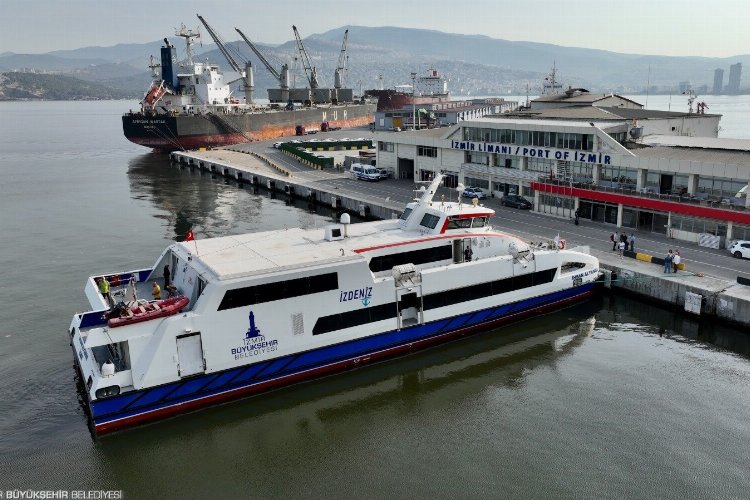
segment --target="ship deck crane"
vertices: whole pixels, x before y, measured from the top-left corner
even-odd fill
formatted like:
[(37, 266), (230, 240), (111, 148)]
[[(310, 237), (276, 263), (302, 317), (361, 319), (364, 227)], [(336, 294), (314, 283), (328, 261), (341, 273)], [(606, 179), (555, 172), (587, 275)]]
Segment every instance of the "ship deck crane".
[(289, 89), (288, 72), (288, 64), (283, 64), (281, 68), (281, 74), (277, 71), (260, 51), (245, 35), (239, 28), (234, 28), (237, 32), (251, 49), (272, 75), (279, 83), (280, 87), (283, 89)]
[(347, 60), (346, 51), (347, 51), (348, 29), (345, 31), (341, 50), (340, 55), (334, 76), (334, 87), (338, 89), (342, 88), (345, 84)]
[(197, 15), (198, 18), (204, 26), (215, 43), (228, 62), (231, 67), (238, 73), (242, 74), (242, 70), (235, 60), (232, 57), (227, 50), (224, 43), (223, 43), (218, 34), (214, 32), (214, 31), (201, 15)]
[(293, 31), (296, 39), (297, 47), (299, 51), (307, 79), (311, 89), (317, 89), (319, 85), (318, 82), (316, 68), (311, 66), (310, 60), (303, 44), (297, 28), (293, 24)]

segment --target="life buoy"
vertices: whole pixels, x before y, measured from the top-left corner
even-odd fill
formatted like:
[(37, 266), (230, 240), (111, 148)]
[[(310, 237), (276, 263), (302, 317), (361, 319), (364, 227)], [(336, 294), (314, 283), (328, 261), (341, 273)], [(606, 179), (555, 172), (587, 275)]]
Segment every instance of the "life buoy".
[(565, 249), (566, 243), (567, 242), (563, 239), (560, 239), (558, 243), (558, 247), (560, 250)]

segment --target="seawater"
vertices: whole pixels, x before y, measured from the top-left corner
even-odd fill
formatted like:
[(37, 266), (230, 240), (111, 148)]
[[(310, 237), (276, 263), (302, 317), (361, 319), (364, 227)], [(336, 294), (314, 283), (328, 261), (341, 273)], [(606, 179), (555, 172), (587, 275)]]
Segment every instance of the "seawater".
[(119, 114), (135, 106), (133, 102), (0, 102), (0, 365), (0, 490), (122, 490), (126, 497), (392, 497), (739, 498), (747, 496), (750, 431), (750, 341), (747, 334), (695, 321), (673, 312), (624, 298), (603, 296), (587, 303), (398, 359), (95, 440), (90, 436), (77, 392), (67, 329), (73, 312), (84, 310), (83, 281), (91, 274), (150, 265), (168, 243), (181, 239), (191, 226), (199, 238), (296, 226), (323, 227), (332, 216), (193, 170), (179, 168), (122, 138)]

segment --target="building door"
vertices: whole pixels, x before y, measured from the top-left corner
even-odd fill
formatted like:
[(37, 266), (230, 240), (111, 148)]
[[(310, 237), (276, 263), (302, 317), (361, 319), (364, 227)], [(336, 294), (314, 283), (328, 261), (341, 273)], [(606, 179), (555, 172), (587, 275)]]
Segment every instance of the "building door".
[(398, 173), (397, 171), (398, 178), (403, 179), (414, 179), (414, 160), (406, 158), (398, 158), (397, 163)]
[(205, 365), (203, 355), (201, 337), (200, 332), (177, 336), (178, 373), (180, 377), (186, 377), (205, 372)]
[(445, 173), (444, 176), (443, 183), (444, 187), (453, 189), (453, 188), (457, 187), (458, 183), (458, 176), (457, 174), (449, 173)]
[(660, 194), (671, 194), (673, 187), (673, 175), (667, 174), (661, 174), (660, 179)]

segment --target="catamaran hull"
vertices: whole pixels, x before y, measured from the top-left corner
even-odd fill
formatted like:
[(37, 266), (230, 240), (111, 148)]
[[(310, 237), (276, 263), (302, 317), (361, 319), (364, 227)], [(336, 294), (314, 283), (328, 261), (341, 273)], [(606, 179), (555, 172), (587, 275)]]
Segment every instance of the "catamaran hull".
[(218, 372), (200, 375), (155, 387), (126, 393), (106, 399), (89, 402), (89, 414), (94, 434), (101, 435), (127, 428), (289, 385), (446, 342), (450, 340), (535, 314), (555, 310), (590, 297), (596, 284), (590, 283), (580, 286), (533, 298), (376, 335)]

